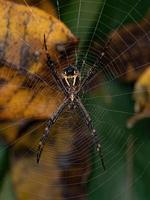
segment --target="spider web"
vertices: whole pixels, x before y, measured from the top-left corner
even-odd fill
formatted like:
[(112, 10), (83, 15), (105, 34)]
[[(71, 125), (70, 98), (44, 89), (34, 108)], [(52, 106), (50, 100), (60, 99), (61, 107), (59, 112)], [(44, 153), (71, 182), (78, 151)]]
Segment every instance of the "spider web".
[[(56, 125), (57, 132), (64, 130), (64, 133), (54, 133), (55, 136), (52, 141), (48, 143), (48, 148), (44, 149), (40, 163), (40, 166), (37, 166), (35, 157), (30, 155), (35, 154), (40, 137), (42, 135), (45, 122), (38, 122), (23, 136), (16, 141), (13, 148), (18, 148), (28, 137), (31, 142), (30, 146), (20, 151), (19, 155), (23, 158), (31, 157), (31, 161), (25, 162), (25, 166), (31, 165), (30, 172), (33, 176), (27, 178), (29, 185), (34, 183), (40, 187), (44, 186), (61, 193), (61, 186), (57, 183), (58, 179), (53, 178), (59, 176), (58, 171), (55, 167), (55, 162), (56, 152), (64, 156), (59, 158), (59, 163), (61, 167), (65, 169), (69, 164), (70, 159), (76, 157), (77, 149), (70, 154), (63, 153), (64, 148), (69, 149), (72, 142), (81, 150), (80, 161), (87, 160), (89, 164), (82, 169), (85, 171), (90, 171), (90, 177), (82, 181), (88, 188), (87, 195), (89, 199), (95, 200), (100, 199), (135, 199), (142, 199), (137, 190), (144, 185), (145, 178), (148, 174), (148, 170), (150, 162), (148, 155), (149, 143), (148, 131), (143, 126), (138, 129), (127, 130), (126, 126), (126, 122), (129, 116), (133, 115), (133, 106), (131, 102), (132, 96), (132, 87), (123, 85), (119, 82), (119, 78), (123, 75), (119, 65), (115, 65), (115, 70), (111, 70), (108, 66), (100, 67), (99, 74), (96, 81), (93, 81), (86, 89), (87, 93), (81, 96), (84, 104), (91, 116), (101, 142), (104, 159), (107, 170), (104, 172), (101, 166), (100, 158), (94, 150), (94, 146), (91, 142), (90, 132), (86, 126), (84, 119), (80, 116), (80, 120), (74, 128), (74, 133), (78, 133), (79, 141), (77, 138), (69, 136), (72, 131), (69, 119), (72, 119), (74, 112), (67, 110), (65, 114), (61, 116)], [(57, 0), (56, 5), (58, 13), (58, 17), (70, 27), (75, 35), (80, 38), (80, 44), (78, 49), (76, 49), (76, 62), (79, 66), (83, 78), (99, 56), (101, 52), (97, 52), (97, 47), (93, 47), (93, 41), (105, 44), (107, 33), (114, 29), (118, 31), (123, 25), (129, 21), (135, 23), (147, 34), (137, 20), (143, 17), (144, 14), (141, 10), (142, 3), (140, 0), (127, 3), (122, 0), (118, 1), (118, 7), (114, 6), (113, 2), (107, 0), (101, 1), (83, 0), (64, 2)], [(32, 199), (53, 199), (42, 191), (39, 196), (35, 190), (30, 190), (29, 194)], [(10, 123), (0, 130), (9, 128), (21, 123), (23, 119), (19, 121)], [(133, 46), (128, 46), (118, 57), (122, 65), (121, 55)], [(39, 83), (38, 80), (32, 88), (36, 94)], [(111, 16), (111, 12), (106, 12), (107, 9), (112, 10), (113, 16), (113, 24), (110, 23)], [(41, 80), (45, 86), (51, 84), (51, 87), (55, 88), (54, 83), (47, 83)], [(82, 195), (78, 195), (67, 199), (81, 199)], [(55, 137), (57, 138), (57, 145), (52, 148)], [(145, 189), (145, 199), (149, 199), (147, 189)], [(47, 95), (47, 89), (41, 93), (43, 97)], [(34, 15), (30, 6), (25, 2), (33, 16)], [(110, 49), (109, 56), (113, 54), (114, 49)], [(23, 38), (20, 38), (18, 32), (18, 39), (24, 42)], [(77, 168), (80, 167), (80, 163), (75, 163)], [(66, 174), (66, 182), (70, 180)], [(134, 36), (136, 43), (139, 39)], [(45, 169), (46, 172), (42, 174), (41, 171)], [(94, 50), (97, 54), (92, 54)], [(9, 144), (5, 149), (13, 144)], [(45, 182), (46, 178), (50, 182)], [(60, 138), (59, 134), (63, 134)], [(74, 186), (70, 184), (70, 188)], [(122, 16), (120, 21), (119, 16)], [(94, 4), (92, 8), (89, 7)], [(140, 68), (144, 66), (137, 66)]]

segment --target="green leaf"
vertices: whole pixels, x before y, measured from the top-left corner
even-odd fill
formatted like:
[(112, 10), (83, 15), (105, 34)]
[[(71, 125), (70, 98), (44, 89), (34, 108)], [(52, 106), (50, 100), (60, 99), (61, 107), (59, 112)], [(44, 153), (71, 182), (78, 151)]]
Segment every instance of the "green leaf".
[[(10, 176), (8, 174), (9, 168), (10, 170), (9, 156), (9, 152), (7, 144), (4, 142), (2, 138), (1, 137), (0, 146), (0, 199), (3, 200), (15, 200), (14, 195), (14, 193), (12, 185)], [(1, 129), (0, 132), (1, 136), (2, 134), (2, 130), (4, 129)]]
[[(150, 162), (149, 158), (150, 144), (149, 125), (148, 121), (142, 122), (140, 123), (131, 130), (126, 129), (126, 124), (127, 120), (133, 112), (133, 104), (131, 98), (132, 88), (128, 86), (121, 84), (116, 81), (112, 81), (104, 84), (102, 89), (106, 88), (105, 96), (100, 92), (95, 96), (101, 96), (96, 98), (95, 97), (95, 101), (89, 102), (85, 102), (85, 104), (90, 105), (92, 104), (95, 108), (97, 116), (101, 116), (101, 113), (103, 113), (103, 117), (99, 119), (95, 119), (94, 113), (92, 111), (91, 113), (95, 122), (96, 129), (101, 131), (99, 133), (102, 139), (102, 144), (104, 156), (107, 171), (103, 173), (102, 168), (95, 157), (93, 155), (93, 162), (98, 164), (94, 165), (94, 169), (89, 181), (89, 199), (96, 200), (100, 197), (103, 199), (117, 199), (126, 200), (130, 199), (135, 200), (144, 200), (150, 198), (148, 187), (149, 177), (150, 179), (149, 166)], [(107, 103), (106, 95), (111, 97), (111, 104)], [(93, 109), (92, 107), (88, 106), (89, 111)]]
[(8, 173), (4, 180), (2, 189), (0, 195), (0, 199), (5, 200), (16, 200), (16, 197), (14, 193), (12, 184), (10, 175)]
[(8, 151), (4, 142), (3, 143), (1, 138), (0, 147), (0, 181), (1, 179), (0, 184), (0, 190), (3, 184), (3, 180), (5, 176), (5, 175), (7, 172), (9, 166), (8, 159)]

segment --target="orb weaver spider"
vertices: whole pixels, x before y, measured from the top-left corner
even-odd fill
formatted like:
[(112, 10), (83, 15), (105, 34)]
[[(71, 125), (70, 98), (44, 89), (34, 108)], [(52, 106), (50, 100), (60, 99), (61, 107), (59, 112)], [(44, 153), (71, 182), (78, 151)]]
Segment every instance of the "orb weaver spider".
[[(45, 130), (40, 140), (37, 152), (37, 163), (39, 163), (42, 151), (47, 140), (50, 132), (51, 127), (54, 125), (59, 116), (63, 111), (66, 106), (67, 106), (71, 109), (75, 109), (77, 107), (79, 108), (84, 118), (87, 125), (90, 130), (93, 137), (93, 140), (96, 146), (96, 151), (99, 152), (103, 168), (105, 171), (105, 168), (102, 151), (101, 150), (101, 145), (95, 130), (93, 126), (91, 118), (88, 112), (82, 103), (80, 98), (79, 95), (80, 91), (84, 88), (84, 86), (88, 84), (94, 77), (97, 74), (98, 70), (96, 66), (97, 65), (101, 63), (101, 58), (105, 55), (105, 51), (102, 52), (98, 62), (96, 62), (93, 66), (88, 72), (85, 78), (81, 82), (81, 75), (79, 71), (76, 66), (70, 65), (63, 69), (61, 76), (61, 78), (59, 77), (55, 67), (55, 63), (52, 61), (50, 56), (48, 52), (45, 35), (44, 36), (44, 47), (46, 52), (47, 60), (47, 65), (49, 68), (53, 78), (58, 87), (61, 89), (65, 96), (64, 100), (57, 110), (48, 120), (46, 125)], [(106, 46), (105, 45), (104, 50), (108, 47)]]

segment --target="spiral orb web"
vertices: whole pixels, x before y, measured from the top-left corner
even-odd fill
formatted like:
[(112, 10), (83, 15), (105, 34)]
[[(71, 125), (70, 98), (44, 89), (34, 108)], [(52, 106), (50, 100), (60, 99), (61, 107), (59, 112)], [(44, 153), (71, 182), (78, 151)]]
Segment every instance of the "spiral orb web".
[[(84, 160), (88, 161), (88, 165), (83, 169), (87, 172), (92, 169), (89, 179), (84, 179), (83, 182), (88, 188), (87, 195), (88, 199), (96, 200), (101, 199), (120, 199), (125, 200), (142, 199), (138, 188), (142, 188), (149, 176), (148, 170), (150, 162), (148, 154), (149, 146), (148, 124), (146, 123), (140, 125), (130, 130), (126, 130), (126, 122), (129, 116), (133, 114), (132, 93), (132, 87), (119, 82), (119, 79), (125, 71), (121, 71), (120, 65), (125, 67), (121, 57), (124, 53), (131, 48), (130, 44), (125, 50), (120, 53), (117, 58), (121, 65), (116, 64), (113, 70), (107, 66), (99, 66), (100, 69), (97, 78), (86, 89), (87, 92), (81, 96), (84, 104), (92, 117), (93, 123), (101, 142), (106, 168), (105, 173), (101, 166), (101, 162), (99, 156), (93, 151), (94, 147), (89, 140), (88, 134), (91, 135), (86, 127), (84, 119), (80, 116), (80, 122), (75, 128), (74, 132), (78, 134), (80, 141), (77, 141), (79, 148), (87, 144), (87, 148), (83, 149), (80, 157), (80, 161)], [(57, 9), (59, 18), (66, 23), (72, 31), (80, 40), (79, 48), (76, 51), (76, 61), (82, 73), (82, 77), (86, 76), (86, 73), (99, 57), (101, 52), (97, 51), (97, 44), (104, 46), (107, 34), (114, 30), (117, 32), (127, 23), (136, 23), (145, 34), (143, 36), (148, 35), (140, 24), (139, 20), (145, 15), (148, 10), (149, 5), (149, 1), (128, 1), (118, 0), (118, 2), (110, 0), (95, 1), (89, 0), (76, 0), (64, 1), (58, 0), (55, 2)], [(70, 149), (70, 145), (74, 143), (74, 138), (69, 136), (72, 131), (69, 119), (72, 120), (72, 112), (68, 110), (60, 119), (57, 124), (56, 135), (54, 130), (54, 137), (46, 149), (43, 154), (40, 164), (41, 167), (37, 167), (34, 156), (40, 136), (42, 133), (45, 122), (38, 123), (24, 135), (15, 141), (14, 148), (18, 147), (27, 140), (30, 140), (29, 151), (25, 147), (19, 154), (25, 160), (30, 154), (31, 160), (30, 174), (33, 176), (28, 177), (29, 186), (31, 182), (33, 189), (33, 184), (45, 185), (45, 190), (41, 191), (40, 198), (47, 199), (46, 188), (50, 188), (54, 190), (58, 189), (56, 193), (62, 193), (62, 188), (58, 186), (59, 170), (55, 168), (55, 159), (56, 153), (64, 153), (65, 149)], [(148, 186), (145, 185), (143, 191), (144, 199), (149, 199)], [(68, 159), (66, 158), (65, 162), (60, 159), (61, 167), (66, 167), (68, 165)], [(30, 196), (37, 197), (36, 189), (29, 192)], [(109, 57), (111, 58), (115, 50), (110, 48)], [(35, 80), (35, 85), (33, 91), (38, 87), (39, 82)], [(41, 93), (43, 97), (47, 95), (46, 90)], [(76, 149), (71, 155), (72, 159), (76, 154)], [(134, 36), (135, 44), (140, 40)], [(83, 196), (74, 196), (74, 199), (79, 199)], [(25, 161), (25, 166), (30, 166), (29, 162)], [(58, 135), (64, 130), (63, 137)], [(43, 169), (45, 169), (45, 174), (40, 174)], [(121, 39), (126, 43), (125, 39), (120, 35)], [(44, 181), (47, 177), (50, 183)], [(14, 127), (14, 123), (8, 126)], [(75, 165), (79, 167), (80, 162)], [(54, 145), (56, 139), (57, 145)], [(67, 175), (65, 180), (69, 179)], [(53, 177), (54, 181), (50, 181)], [(88, 153), (91, 152), (91, 157)]]

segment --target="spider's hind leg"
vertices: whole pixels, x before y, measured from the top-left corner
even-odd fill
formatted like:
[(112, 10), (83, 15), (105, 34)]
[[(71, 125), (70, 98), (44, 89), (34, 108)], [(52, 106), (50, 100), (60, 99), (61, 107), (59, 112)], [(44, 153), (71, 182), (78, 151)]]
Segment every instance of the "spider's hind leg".
[(103, 169), (105, 170), (104, 160), (103, 157), (101, 145), (98, 137), (96, 133), (96, 131), (93, 126), (91, 118), (89, 114), (84, 106), (81, 101), (79, 97), (76, 99), (76, 101), (77, 103), (82, 113), (82, 114), (84, 117), (86, 121), (87, 125), (89, 128), (93, 137), (94, 144), (96, 145), (96, 150), (99, 154), (100, 156)]
[(50, 131), (51, 128), (54, 123), (55, 125), (55, 123), (59, 116), (62, 112), (66, 106), (67, 104), (68, 106), (68, 98), (65, 98), (63, 102), (59, 107), (55, 113), (53, 113), (52, 117), (47, 121), (47, 125), (45, 129), (44, 133), (41, 138), (39, 144), (37, 152), (37, 162), (38, 164), (41, 156), (41, 154), (42, 152), (45, 144), (48, 138)]
[(96, 130), (94, 129), (92, 129), (92, 134), (94, 142), (96, 146), (96, 150), (99, 154), (101, 159), (102, 166), (105, 171), (106, 168), (104, 162), (104, 160), (101, 146), (100, 142), (96, 133)]
[(44, 133), (41, 138), (38, 146), (37, 155), (37, 163), (39, 163), (40, 159), (44, 146), (45, 145), (49, 135), (51, 126), (52, 126), (52, 121), (50, 118), (47, 123), (47, 125), (45, 129)]

